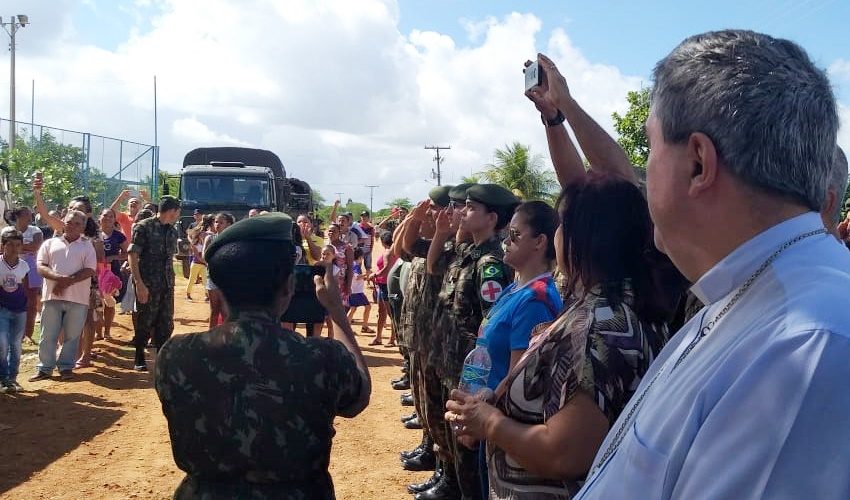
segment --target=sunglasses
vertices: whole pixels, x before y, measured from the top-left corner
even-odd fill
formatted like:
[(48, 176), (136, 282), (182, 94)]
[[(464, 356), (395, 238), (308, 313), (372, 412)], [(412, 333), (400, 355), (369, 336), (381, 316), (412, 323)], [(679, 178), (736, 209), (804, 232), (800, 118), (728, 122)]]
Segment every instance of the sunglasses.
[(516, 228), (512, 227), (510, 227), (508, 231), (508, 238), (511, 243), (517, 244), (521, 235), (521, 234)]

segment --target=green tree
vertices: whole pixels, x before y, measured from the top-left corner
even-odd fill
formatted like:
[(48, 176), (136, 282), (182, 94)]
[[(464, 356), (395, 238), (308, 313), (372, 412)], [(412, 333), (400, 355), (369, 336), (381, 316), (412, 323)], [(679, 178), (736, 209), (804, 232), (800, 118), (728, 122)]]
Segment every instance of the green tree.
[(461, 183), (469, 183), (474, 184), (481, 183), (482, 179), (482, 177), (481, 173), (473, 173), (469, 176), (462, 176), (461, 179)]
[(16, 203), (30, 206), (34, 204), (32, 185), (36, 172), (42, 172), (44, 179), (43, 195), (49, 207), (64, 207), (70, 198), (78, 194), (99, 194), (104, 185), (99, 178), (90, 186), (101, 190), (93, 192), (85, 188), (85, 176), (79, 174), (85, 162), (85, 156), (79, 147), (59, 143), (50, 133), (43, 133), (39, 138), (28, 141), (19, 136), (16, 137), (15, 148), (10, 150), (7, 143), (2, 143), (2, 161), (8, 168), (10, 189), (13, 199)]
[(495, 149), (494, 154), (494, 162), (487, 165), (485, 170), (479, 173), (488, 182), (498, 184), (512, 191), (524, 200), (549, 200), (553, 192), (557, 187), (557, 183), (554, 172), (544, 169), (543, 155), (532, 155), (529, 146), (516, 142), (503, 149)]
[(615, 129), (619, 137), (617, 141), (624, 150), (634, 166), (645, 169), (649, 153), (649, 146), (645, 131), (645, 123), (649, 115), (650, 101), (650, 88), (644, 88), (639, 91), (629, 91), (626, 97), (630, 107), (623, 116), (615, 112), (612, 115)]
[(398, 198), (392, 199), (386, 203), (386, 207), (390, 209), (394, 207), (400, 207), (404, 208), (408, 210), (412, 209), (413, 205), (409, 198), (405, 197)]
[(320, 209), (326, 205), (326, 201), (324, 197), (320, 193), (317, 189), (311, 188), (311, 195), (314, 207), (314, 211)]

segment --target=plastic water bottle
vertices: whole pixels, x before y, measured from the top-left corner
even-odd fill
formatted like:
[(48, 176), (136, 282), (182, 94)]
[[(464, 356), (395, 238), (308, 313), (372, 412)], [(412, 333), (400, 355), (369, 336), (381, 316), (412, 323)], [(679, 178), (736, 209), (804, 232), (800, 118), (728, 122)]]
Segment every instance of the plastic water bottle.
[[(490, 356), (487, 348), (488, 342), (487, 338), (483, 337), (479, 337), (476, 342), (476, 346), (465, 358), (458, 388), (459, 389), (473, 396), (477, 395), (483, 390), (488, 389), (488, 380), (492, 365)], [(452, 422), (452, 427), (455, 432), (459, 430), (457, 425)]]
[(483, 337), (479, 337), (476, 342), (476, 346), (465, 358), (458, 388), (471, 395), (476, 395), (483, 389), (487, 388), (489, 376), (491, 369), (491, 359), (487, 348), (488, 344), (487, 338)]

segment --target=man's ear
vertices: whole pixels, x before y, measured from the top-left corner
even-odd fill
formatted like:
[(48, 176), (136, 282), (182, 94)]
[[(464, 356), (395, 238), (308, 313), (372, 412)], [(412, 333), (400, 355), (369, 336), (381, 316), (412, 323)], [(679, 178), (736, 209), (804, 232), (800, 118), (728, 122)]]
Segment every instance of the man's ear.
[(686, 154), (692, 166), (689, 191), (689, 195), (693, 196), (697, 196), (704, 191), (712, 187), (715, 183), (718, 171), (718, 155), (714, 144), (711, 138), (702, 132), (693, 132), (688, 139)]

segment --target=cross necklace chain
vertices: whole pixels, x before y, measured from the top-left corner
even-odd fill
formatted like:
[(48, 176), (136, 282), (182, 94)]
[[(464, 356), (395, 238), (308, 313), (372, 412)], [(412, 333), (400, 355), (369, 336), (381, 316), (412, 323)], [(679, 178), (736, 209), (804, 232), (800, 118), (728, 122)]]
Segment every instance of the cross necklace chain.
[[(675, 370), (699, 343), (729, 311), (752, 286), (757, 280), (783, 252), (795, 244), (809, 237), (827, 232), (822, 228), (801, 234), (785, 242), (766, 259), (737, 290), (730, 300), (715, 317), (699, 329), (698, 333), (681, 354), (672, 366), (671, 373)], [(594, 474), (603, 467), (616, 451), (624, 438), (627, 427), (628, 428), (646, 396), (655, 383), (666, 370), (669, 362), (665, 362), (641, 393), (631, 408), (602, 456), (587, 475), (588, 482)]]

